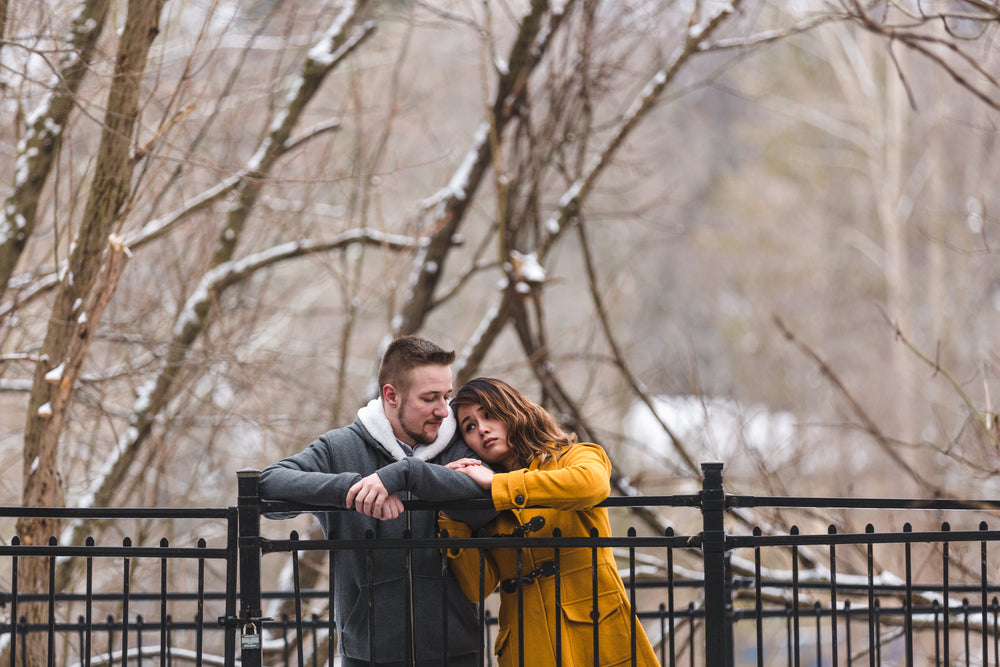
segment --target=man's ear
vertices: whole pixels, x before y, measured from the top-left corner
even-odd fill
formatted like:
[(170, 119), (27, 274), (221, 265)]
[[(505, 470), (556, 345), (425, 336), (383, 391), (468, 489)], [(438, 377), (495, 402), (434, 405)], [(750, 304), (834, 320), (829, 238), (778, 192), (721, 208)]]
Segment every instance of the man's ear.
[(393, 385), (386, 383), (382, 388), (382, 397), (385, 404), (393, 408), (398, 408), (399, 395), (396, 389)]

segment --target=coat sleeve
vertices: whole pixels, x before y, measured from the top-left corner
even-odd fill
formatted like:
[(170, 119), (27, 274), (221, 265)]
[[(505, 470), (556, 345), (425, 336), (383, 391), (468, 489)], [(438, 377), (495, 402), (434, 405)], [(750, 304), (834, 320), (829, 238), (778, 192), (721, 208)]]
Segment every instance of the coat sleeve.
[(283, 459), (262, 470), (260, 481), (260, 494), (266, 498), (323, 506), (345, 507), (347, 492), (353, 484), (363, 477), (358, 470), (340, 470), (332, 454), (333, 447), (364, 447), (361, 442), (333, 431), (320, 437), (300, 453)]
[(514, 509), (535, 506), (566, 510), (585, 510), (593, 507), (606, 499), (610, 494), (611, 463), (602, 447), (593, 443), (578, 443), (565, 450), (555, 464), (544, 468), (525, 468), (506, 473), (499, 473), (494, 476), (491, 489), (494, 506), (497, 510)]
[[(480, 553), (483, 553), (483, 575), (482, 598), (488, 597), (499, 585), (499, 574), (498, 569), (489, 551), (472, 548), (460, 549), (446, 548), (449, 568), (455, 577), (467, 599), (476, 604), (480, 601)], [(449, 538), (466, 538), (471, 536), (471, 528), (461, 521), (440, 517), (438, 521), (439, 531), (447, 531)]]

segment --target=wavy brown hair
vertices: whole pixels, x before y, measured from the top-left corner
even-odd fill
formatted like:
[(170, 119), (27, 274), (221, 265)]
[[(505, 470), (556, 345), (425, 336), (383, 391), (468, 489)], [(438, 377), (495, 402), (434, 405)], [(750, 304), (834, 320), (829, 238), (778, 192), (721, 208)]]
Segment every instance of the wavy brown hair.
[(557, 459), (562, 451), (576, 443), (578, 436), (563, 430), (546, 410), (503, 381), (493, 378), (480, 377), (470, 381), (460, 388), (451, 401), (451, 405), (456, 414), (459, 406), (468, 405), (477, 405), (504, 423), (507, 429), (507, 444), (513, 451), (520, 466), (525, 468), (536, 456), (542, 462)]

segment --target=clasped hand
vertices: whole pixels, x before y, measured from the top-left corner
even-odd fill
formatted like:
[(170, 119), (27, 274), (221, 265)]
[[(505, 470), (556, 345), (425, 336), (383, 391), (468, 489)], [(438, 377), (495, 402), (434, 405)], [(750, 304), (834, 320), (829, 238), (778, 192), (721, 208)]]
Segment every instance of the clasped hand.
[(371, 473), (350, 487), (346, 497), (346, 507), (349, 509), (353, 508), (362, 513), (381, 520), (390, 520), (399, 517), (404, 511), (403, 503), (396, 494), (389, 494), (385, 486), (377, 473)]
[[(346, 507), (375, 518), (383, 520), (390, 520), (399, 517), (404, 511), (403, 503), (396, 494), (390, 494), (377, 473), (371, 473), (350, 487), (346, 497)], [(486, 490), (490, 490), (494, 473), (478, 459), (462, 458), (447, 464), (447, 467), (467, 475), (481, 487)]]

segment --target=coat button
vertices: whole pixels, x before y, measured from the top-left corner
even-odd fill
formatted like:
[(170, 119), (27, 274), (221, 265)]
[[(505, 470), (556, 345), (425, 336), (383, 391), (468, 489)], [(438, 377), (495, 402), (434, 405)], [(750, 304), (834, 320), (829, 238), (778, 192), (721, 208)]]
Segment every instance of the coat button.
[(514, 498), (515, 504), (520, 505), (524, 504), (525, 500), (524, 496), (521, 494), (519, 494)]

